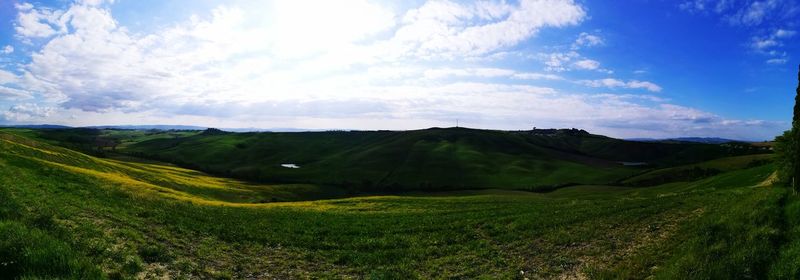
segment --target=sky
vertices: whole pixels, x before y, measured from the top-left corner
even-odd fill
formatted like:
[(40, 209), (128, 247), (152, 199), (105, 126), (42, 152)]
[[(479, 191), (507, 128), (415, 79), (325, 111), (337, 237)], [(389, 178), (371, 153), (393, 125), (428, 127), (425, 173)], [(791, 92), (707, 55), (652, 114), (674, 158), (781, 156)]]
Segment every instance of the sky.
[(0, 125), (48, 123), (75, 126), (153, 124), (190, 125), (228, 128), (384, 129), (397, 130), (460, 126), (491, 129), (577, 128), (618, 138), (722, 137), (746, 140), (769, 140), (789, 128), (800, 59), (800, 0), (647, 0), (391, 1), (351, 0), (324, 1), (172, 0), (53, 0), (31, 1), (0, 0)]

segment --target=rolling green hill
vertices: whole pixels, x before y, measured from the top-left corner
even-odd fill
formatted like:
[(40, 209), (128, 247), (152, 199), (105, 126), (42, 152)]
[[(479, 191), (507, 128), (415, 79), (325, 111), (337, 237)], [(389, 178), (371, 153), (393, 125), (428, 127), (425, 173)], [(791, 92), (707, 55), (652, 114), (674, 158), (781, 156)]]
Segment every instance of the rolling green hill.
[(24, 136), (0, 132), (0, 237), (0, 275), (13, 279), (250, 278), (353, 278), (382, 279), (481, 278), (505, 279), (574, 278), (680, 279), (715, 278), (796, 279), (800, 274), (795, 265), (800, 256), (797, 252), (800, 204), (785, 188), (768, 187), (775, 166), (768, 164), (731, 171), (698, 181), (673, 183), (647, 188), (588, 186), (566, 187), (547, 194), (502, 190), (481, 190), (364, 197), (298, 202), (260, 203), (259, 199), (286, 190), (269, 185), (255, 185), (170, 166), (98, 158), (55, 146)]
[[(643, 168), (625, 167), (619, 162), (646, 162), (651, 168), (699, 162), (727, 156), (759, 152), (745, 147), (733, 147), (720, 145), (645, 143), (624, 141), (585, 133), (571, 133), (569, 129), (549, 136), (531, 133), (453, 128), (411, 131), (314, 132), (300, 133), (228, 133), (217, 131), (209, 131), (184, 137), (161, 138), (137, 142), (120, 149), (123, 153), (169, 162), (219, 175), (262, 182), (303, 183), (334, 185), (361, 191), (439, 190), (485, 188), (501, 188), (527, 190), (550, 190), (564, 185), (585, 184), (608, 184), (641, 172)], [(285, 168), (280, 165), (291, 163), (301, 168)]]
[(683, 182), (692, 181), (708, 177), (728, 171), (738, 170), (772, 163), (774, 155), (770, 154), (757, 154), (750, 155), (720, 158), (709, 161), (686, 165), (653, 170), (626, 179), (621, 181), (621, 185), (630, 186), (651, 186), (674, 182), (685, 181)]

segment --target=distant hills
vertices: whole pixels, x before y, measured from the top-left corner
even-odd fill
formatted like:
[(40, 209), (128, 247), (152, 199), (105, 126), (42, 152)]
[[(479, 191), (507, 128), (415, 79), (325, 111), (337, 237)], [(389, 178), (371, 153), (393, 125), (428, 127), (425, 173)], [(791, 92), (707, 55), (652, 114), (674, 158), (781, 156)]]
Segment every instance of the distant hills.
[[(199, 131), (208, 129), (210, 127), (201, 126), (179, 125), (111, 125), (93, 126), (77, 127), (61, 125), (42, 124), (40, 125), (0, 125), (0, 127), (20, 128), (39, 129), (58, 129), (79, 128), (102, 129), (138, 130), (195, 130)], [(223, 131), (234, 132), (299, 132), (322, 131), (327, 131), (324, 129), (313, 129), (291, 128), (219, 128)]]
[[(61, 125), (45, 124), (32, 124), (28, 125), (0, 125), (0, 127), (26, 128), (33, 129), (55, 129), (78, 128), (107, 129), (136, 130), (195, 130), (199, 131), (211, 128), (206, 126), (176, 125), (108, 125), (77, 127)], [(748, 143), (756, 142), (757, 141), (740, 140), (715, 137), (678, 137), (676, 138), (626, 138), (621, 140), (640, 142), (657, 142), (668, 143), (673, 142), (715, 144), (721, 144), (733, 142)], [(228, 132), (311, 132), (334, 131), (359, 131), (351, 129), (311, 129), (284, 127), (274, 128), (259, 128), (252, 127), (248, 128), (217, 128), (220, 130)], [(576, 129), (535, 129), (530, 131), (519, 131), (522, 132), (531, 132), (538, 135), (547, 135), (567, 133), (568, 134), (589, 134), (585, 131)]]
[(266, 183), (309, 184), (340, 187), (366, 192), (498, 188), (544, 191), (575, 184), (611, 184), (641, 172), (643, 168), (659, 168), (695, 163), (725, 157), (758, 153), (769, 153), (768, 149), (744, 143), (710, 144), (687, 141), (627, 141), (594, 134), (578, 129), (538, 129), (523, 131), (509, 131), (460, 128), (436, 128), (402, 131), (346, 131), (342, 130), (311, 132), (250, 132), (240, 133), (210, 128), (159, 125), (155, 126), (108, 126), (66, 129), (34, 129), (31, 134), (50, 143), (104, 157), (106, 152), (166, 162), (216, 175)]
[(652, 138), (631, 138), (626, 140), (630, 141), (645, 142), (687, 142), (692, 143), (715, 144), (721, 144), (735, 142), (745, 143), (749, 143), (753, 141), (738, 140), (722, 138), (714, 137), (681, 137), (677, 138), (656, 139)]
[[(571, 184), (608, 184), (640, 172), (641, 167), (624, 166), (623, 162), (644, 163), (649, 167), (664, 167), (705, 161), (722, 157), (763, 152), (746, 144), (729, 146), (682, 142), (671, 143), (626, 141), (593, 134), (575, 129), (516, 131), (485, 130), (462, 128), (431, 128), (421, 130), (399, 131), (341, 131), (278, 133), (232, 133), (215, 129), (189, 135), (162, 137), (153, 134), (143, 141), (120, 139), (131, 143), (116, 151), (135, 156), (173, 163), (182, 166), (224, 176), (262, 182), (281, 183), (306, 183), (324, 185), (346, 186), (361, 191), (442, 190), (454, 189), (501, 188), (536, 190), (548, 190)], [(299, 168), (286, 168), (287, 164)]]
[(38, 125), (0, 125), (0, 127), (19, 128), (40, 129), (61, 129), (72, 128), (72, 127), (60, 125), (42, 124)]
[(110, 125), (108, 126), (89, 126), (83, 128), (108, 129), (115, 129), (138, 130), (204, 130), (208, 127), (195, 126), (179, 125)]

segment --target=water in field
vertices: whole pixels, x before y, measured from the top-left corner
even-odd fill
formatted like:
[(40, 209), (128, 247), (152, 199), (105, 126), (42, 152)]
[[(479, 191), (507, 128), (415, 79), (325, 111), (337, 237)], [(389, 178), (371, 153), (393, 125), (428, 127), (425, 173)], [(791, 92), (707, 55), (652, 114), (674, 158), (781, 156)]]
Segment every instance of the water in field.
[(296, 164), (290, 163), (284, 163), (286, 164), (281, 164), (281, 167), (288, 168), (296, 169), (301, 167), (300, 166)]

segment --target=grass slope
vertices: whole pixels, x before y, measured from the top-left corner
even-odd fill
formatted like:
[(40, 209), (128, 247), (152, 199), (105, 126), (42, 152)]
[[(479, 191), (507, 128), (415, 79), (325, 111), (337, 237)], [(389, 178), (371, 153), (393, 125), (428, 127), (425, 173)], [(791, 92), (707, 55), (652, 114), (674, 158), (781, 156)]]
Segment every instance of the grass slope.
[[(205, 133), (184, 137), (165, 138), (138, 142), (122, 150), (134, 155), (166, 161), (220, 175), (264, 182), (287, 182), (337, 185), (361, 191), (440, 190), (480, 188), (500, 188), (530, 190), (550, 190), (564, 185), (585, 184), (607, 184), (641, 172), (639, 168), (624, 167), (616, 161), (645, 161), (654, 166), (689, 163), (752, 152), (748, 150), (717, 145), (640, 143), (623, 141), (595, 135), (530, 135), (525, 133), (455, 128), (406, 131), (275, 133)], [(299, 169), (281, 168), (281, 163), (293, 163), (301, 165)]]
[(683, 181), (692, 181), (712, 176), (724, 172), (743, 169), (768, 164), (773, 161), (774, 155), (770, 154), (758, 154), (754, 155), (750, 155), (721, 158), (699, 163), (659, 169), (652, 170), (621, 181), (621, 185), (634, 186), (653, 186), (667, 183)]
[(667, 167), (701, 162), (726, 157), (764, 153), (769, 151), (756, 146), (744, 143), (709, 144), (682, 142), (641, 142), (620, 140), (598, 135), (572, 135), (568, 137), (556, 137), (545, 135), (536, 135), (520, 133), (526, 137), (529, 141), (538, 145), (567, 152), (573, 154), (578, 154), (618, 162), (643, 162), (653, 167)]
[[(0, 233), (11, 237), (0, 240), (0, 273), (11, 278), (211, 278), (355, 278), (384, 279), (413, 278), (490, 278), (494, 279), (575, 277), (680, 279), (687, 278), (759, 278), (792, 279), (798, 276), (790, 264), (799, 255), (788, 234), (798, 227), (779, 217), (797, 215), (796, 207), (783, 210), (787, 200), (786, 189), (756, 186), (771, 176), (774, 166), (766, 165), (729, 172), (691, 183), (675, 183), (649, 188), (586, 186), (566, 188), (545, 194), (505, 191), (460, 191), (428, 196), (378, 196), (316, 201), (257, 204), (242, 202), (223, 195), (208, 195), (202, 181), (181, 183), (168, 169), (162, 179), (134, 175), (153, 166), (98, 159), (15, 135), (0, 134)], [(236, 187), (222, 187), (213, 192), (240, 194)]]
[(0, 146), (6, 154), (38, 162), (47, 170), (55, 168), (67, 170), (73, 173), (96, 177), (134, 187), (150, 192), (157, 192), (175, 197), (236, 203), (257, 203), (281, 201), (293, 201), (346, 196), (348, 194), (339, 188), (304, 184), (254, 184), (232, 179), (213, 177), (197, 171), (172, 166), (98, 158), (33, 140), (18, 135), (0, 132)]

